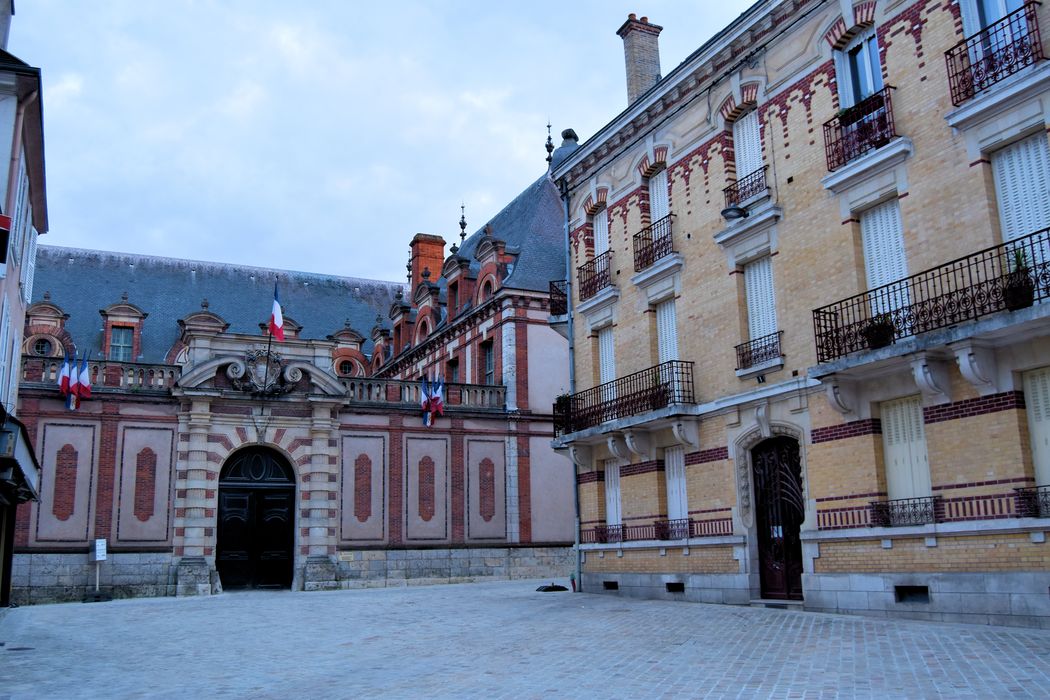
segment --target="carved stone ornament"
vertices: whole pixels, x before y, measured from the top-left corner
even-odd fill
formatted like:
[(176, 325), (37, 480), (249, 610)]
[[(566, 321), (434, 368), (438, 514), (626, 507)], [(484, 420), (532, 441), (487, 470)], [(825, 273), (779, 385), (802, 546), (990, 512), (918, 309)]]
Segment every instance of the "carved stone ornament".
[(290, 392), (303, 375), (298, 368), (287, 367), (278, 353), (261, 350), (251, 350), (246, 353), (244, 362), (231, 363), (227, 368), (227, 374), (236, 389), (260, 396), (272, 396)]

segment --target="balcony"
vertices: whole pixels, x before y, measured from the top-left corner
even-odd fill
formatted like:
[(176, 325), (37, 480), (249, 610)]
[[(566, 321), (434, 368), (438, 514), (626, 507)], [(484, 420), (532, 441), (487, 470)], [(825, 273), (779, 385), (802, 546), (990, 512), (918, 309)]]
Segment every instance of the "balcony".
[(695, 404), (693, 385), (693, 362), (679, 361), (669, 361), (647, 369), (597, 386), (575, 394), (558, 397), (553, 408), (556, 435), (561, 436), (614, 420), (625, 418), (676, 404)]
[(727, 536), (732, 534), (732, 518), (721, 518), (713, 520), (698, 521), (690, 519), (658, 520), (648, 525), (600, 525), (589, 529), (581, 530), (581, 544), (600, 544), (624, 542), (654, 540), (666, 541), (693, 538)]
[(940, 496), (933, 497), (902, 499), (882, 501), (874, 501), (870, 503), (871, 517), (871, 525), (877, 527), (885, 527), (932, 524), (943, 521), (943, 503)]
[(669, 214), (644, 229), (633, 237), (634, 249), (634, 268), (636, 272), (640, 272), (650, 267), (657, 261), (673, 253), (672, 222), (674, 215)]
[(549, 282), (549, 312), (551, 316), (562, 316), (567, 314), (568, 307), (567, 284), (567, 280), (558, 280)]
[(1009, 242), (994, 246), (884, 286), (867, 291), (813, 311), (814, 327), (818, 362), (827, 362), (860, 350), (881, 348), (909, 336), (951, 326), (1005, 310), (1013, 311), (1028, 307), (1050, 296), (1050, 229), (1044, 229)]
[(781, 349), (782, 330), (760, 337), (736, 346), (737, 365), (736, 370), (740, 372), (772, 363), (783, 358), (783, 353)]
[(1019, 517), (1050, 517), (1050, 486), (1036, 486), (1038, 487), (1015, 488), (1015, 500), (1016, 510)]
[(580, 302), (589, 299), (611, 284), (610, 275), (611, 251), (607, 251), (577, 268)]
[(829, 171), (833, 171), (870, 151), (884, 146), (897, 136), (893, 117), (891, 95), (892, 86), (888, 86), (851, 106), (841, 110), (836, 116), (824, 124), (824, 130), (827, 166)]
[(1044, 58), (1036, 11), (1039, 3), (1030, 2), (979, 32), (963, 40), (945, 53), (946, 62), (952, 101), (955, 106), (959, 106), (980, 92)]
[(727, 209), (738, 205), (767, 190), (766, 174), (767, 166), (763, 167), (741, 178), (724, 189), (725, 205)]

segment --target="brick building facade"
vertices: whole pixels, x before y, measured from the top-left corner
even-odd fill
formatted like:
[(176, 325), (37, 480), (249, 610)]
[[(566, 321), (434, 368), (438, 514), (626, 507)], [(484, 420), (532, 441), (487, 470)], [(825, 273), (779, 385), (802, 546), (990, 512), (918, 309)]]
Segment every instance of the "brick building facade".
[[(579, 564), (584, 590), (739, 604), (762, 600), (814, 610), (1049, 626), (1050, 428), (1050, 232), (1050, 151), (1047, 140), (1050, 70), (1038, 28), (1050, 22), (1046, 6), (965, 0), (759, 1), (664, 78), (633, 66), (632, 33), (655, 38), (661, 28), (633, 15), (620, 29), (628, 60), (629, 107), (554, 170), (567, 200), (570, 235), (570, 313), (551, 319), (573, 338), (573, 390), (555, 405), (556, 445), (576, 462), (582, 526)], [(639, 89), (638, 74), (653, 76)]]
[[(288, 587), (309, 590), (567, 574), (571, 568), (572, 474), (567, 462), (552, 451), (550, 403), (566, 387), (567, 342), (546, 325), (549, 279), (564, 272), (562, 207), (552, 181), (546, 173), (479, 231), (445, 253), (441, 237), (420, 234), (413, 238), (409, 285), (284, 271), (278, 274), (286, 340), (268, 344), (267, 325), (276, 273), (257, 268), (52, 247), (42, 248), (37, 258), (37, 295), (26, 319), (20, 409), (44, 465), (41, 501), (19, 509), (13, 589), (16, 601), (78, 600), (95, 581), (87, 551), (95, 539), (107, 539), (110, 557), (101, 569), (103, 591), (115, 596), (203, 594), (238, 587)], [(66, 410), (55, 383), (65, 354), (85, 353), (94, 391), (77, 411)], [(446, 379), (445, 412), (428, 428), (421, 418), (421, 378)]]

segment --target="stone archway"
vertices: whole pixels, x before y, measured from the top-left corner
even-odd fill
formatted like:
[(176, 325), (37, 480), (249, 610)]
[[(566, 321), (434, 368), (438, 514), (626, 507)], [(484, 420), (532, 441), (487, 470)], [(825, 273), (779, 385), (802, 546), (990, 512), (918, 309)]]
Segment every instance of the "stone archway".
[(233, 453), (220, 472), (218, 497), (216, 566), (224, 589), (265, 588), (289, 588), (292, 582), (294, 558), (294, 529), (295, 477), (290, 464), (279, 452), (267, 447), (253, 446)]

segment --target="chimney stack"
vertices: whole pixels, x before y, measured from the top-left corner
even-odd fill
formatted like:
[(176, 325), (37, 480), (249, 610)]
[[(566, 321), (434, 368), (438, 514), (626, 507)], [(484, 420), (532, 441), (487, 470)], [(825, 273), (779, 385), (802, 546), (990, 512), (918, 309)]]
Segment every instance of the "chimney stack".
[(428, 234), (418, 233), (413, 238), (410, 245), (411, 253), (410, 263), (411, 285), (409, 293), (410, 297), (414, 294), (418, 286), (424, 279), (423, 270), (429, 270), (431, 278), (435, 280), (440, 276), (442, 265), (444, 261), (444, 250), (445, 242), (442, 237)]
[(617, 35), (623, 39), (625, 56), (628, 99), (628, 103), (632, 104), (661, 79), (658, 40), (662, 27), (648, 22), (648, 17), (637, 18), (635, 14), (630, 13), (626, 22), (617, 31)]

